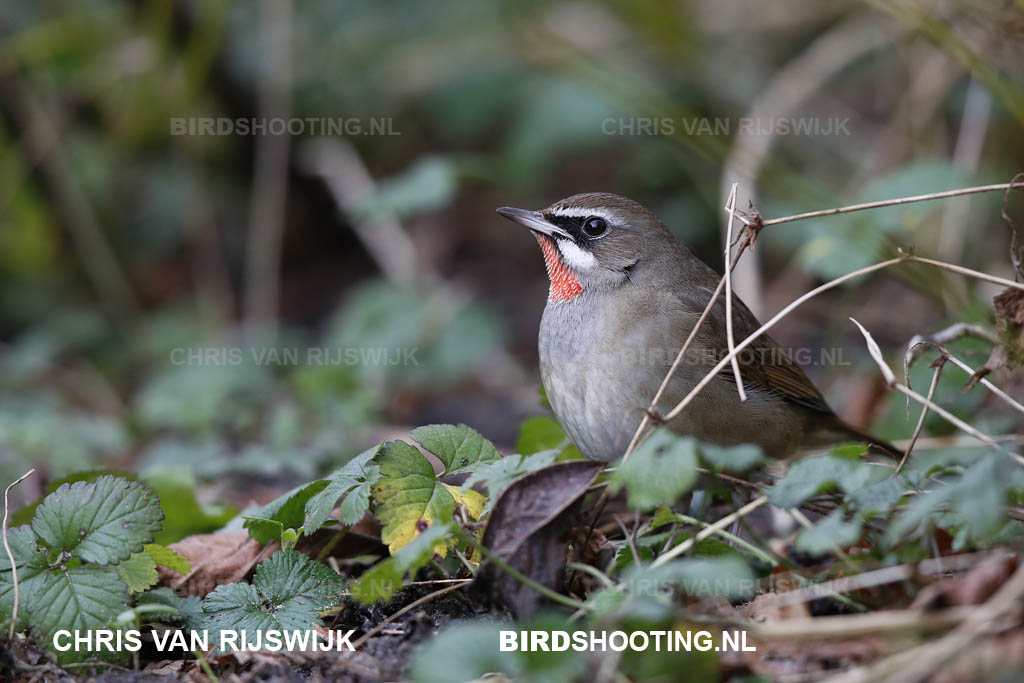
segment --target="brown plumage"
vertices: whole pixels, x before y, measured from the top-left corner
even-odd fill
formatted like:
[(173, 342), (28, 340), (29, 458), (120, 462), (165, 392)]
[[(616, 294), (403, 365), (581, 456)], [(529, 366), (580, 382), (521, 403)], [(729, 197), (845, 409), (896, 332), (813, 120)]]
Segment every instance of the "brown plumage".
[[(654, 394), (718, 284), (719, 276), (681, 244), (651, 211), (628, 199), (608, 193), (587, 193), (566, 198), (539, 212), (499, 208), (499, 213), (531, 228), (542, 243), (550, 272), (562, 273), (559, 287), (553, 285), (542, 321), (539, 339), (542, 380), (553, 409), (570, 438), (586, 456), (607, 462), (621, 457)], [(771, 457), (786, 457), (803, 445), (816, 445), (848, 439), (865, 440), (896, 455), (894, 447), (840, 420), (811, 381), (770, 336), (762, 335), (739, 357), (747, 402), (739, 402), (732, 371), (722, 371), (669, 426), (672, 430), (724, 445), (756, 443)], [(701, 328), (683, 362), (666, 389), (661, 405), (674, 406), (727, 353), (725, 303), (722, 296)], [(761, 325), (737, 296), (733, 298), (734, 337), (739, 341), (756, 331)], [(576, 284), (570, 290), (563, 288), (566, 277)]]

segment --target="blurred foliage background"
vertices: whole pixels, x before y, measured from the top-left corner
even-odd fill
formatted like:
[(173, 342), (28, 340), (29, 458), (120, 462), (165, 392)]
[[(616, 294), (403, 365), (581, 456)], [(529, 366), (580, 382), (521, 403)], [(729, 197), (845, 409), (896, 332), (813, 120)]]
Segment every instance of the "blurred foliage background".
[[(468, 422), (501, 445), (514, 445), (521, 420), (545, 412), (537, 391), (536, 332), (548, 285), (534, 240), (493, 214), (498, 205), (539, 208), (571, 193), (602, 190), (627, 195), (654, 209), (701, 257), (720, 270), (724, 196), (731, 182), (741, 182), (739, 207), (751, 200), (768, 217), (862, 201), (1007, 181), (1024, 167), (1024, 4), (1020, 0), (715, 2), (708, 0), (457, 2), (113, 0), (15, 0), (0, 9), (0, 482), (9, 482), (33, 465), (42, 471), (17, 492), (25, 501), (68, 472), (98, 466), (186, 473), (228, 498), (261, 498), (260, 487), (311, 477), (382, 438), (428, 422)], [(740, 275), (739, 290), (758, 314), (770, 314), (813, 285), (889, 255), (898, 247), (1009, 277), (1008, 234), (997, 193), (783, 225), (765, 231)], [(909, 338), (960, 321), (989, 323), (992, 288), (933, 270), (903, 266), (815, 300), (776, 329), (783, 346), (840, 348), (843, 362), (808, 367), (839, 412), (892, 438), (906, 438), (913, 429), (900, 400), (888, 397), (846, 316), (856, 315), (897, 359)], [(323, 134), (307, 121), (298, 135), (179, 134), (181, 127), (209, 118), (346, 119), (345, 133)], [(936, 395), (943, 404), (992, 431), (1010, 430), (1014, 422), (947, 371)], [(987, 345), (967, 341), (957, 347), (977, 367), (988, 355)], [(779, 121), (812, 121), (812, 131), (785, 130)], [(923, 362), (914, 371), (915, 386), (927, 386), (930, 371)], [(1022, 199), (1010, 198), (1009, 214), (1022, 216)], [(308, 349), (324, 350), (325, 362), (311, 362)]]

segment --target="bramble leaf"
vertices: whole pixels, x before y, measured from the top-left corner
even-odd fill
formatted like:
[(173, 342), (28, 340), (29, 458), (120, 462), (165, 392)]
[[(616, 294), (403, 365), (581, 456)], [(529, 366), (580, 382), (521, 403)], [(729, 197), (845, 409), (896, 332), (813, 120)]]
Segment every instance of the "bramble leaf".
[(690, 490), (697, 479), (697, 441), (691, 437), (681, 437), (663, 428), (657, 430), (636, 448), (631, 457), (620, 464), (612, 475), (610, 490), (613, 494), (625, 486), (627, 490), (629, 507), (646, 511), (659, 505), (671, 505), (681, 496)]
[(857, 542), (861, 535), (863, 524), (860, 517), (855, 516), (849, 521), (845, 520), (842, 508), (836, 510), (813, 526), (802, 530), (795, 539), (794, 545), (797, 550), (813, 555), (823, 555), (840, 550)]
[(171, 548), (156, 544), (146, 544), (143, 549), (152, 557), (156, 564), (167, 568), (184, 575), (190, 574), (191, 569), (191, 565), (189, 561), (176, 551)]
[(431, 425), (413, 429), (410, 436), (439, 458), (445, 466), (444, 474), (449, 474), (470, 471), (479, 463), (495, 461), (502, 457), (493, 444), (477, 432), (464, 424), (456, 425)]
[(364, 604), (371, 604), (379, 600), (388, 600), (401, 587), (405, 575), (414, 576), (416, 572), (430, 561), (438, 544), (444, 545), (445, 538), (449, 532), (448, 525), (436, 525), (425, 531), (391, 557), (382, 560), (368, 570), (352, 585), (350, 594), (352, 598)]
[(753, 444), (742, 444), (730, 447), (724, 447), (706, 443), (700, 443), (699, 448), (701, 458), (716, 471), (744, 472), (764, 462), (765, 458), (760, 447)]
[(144, 544), (152, 541), (154, 533), (160, 530), (164, 515), (155, 495), (140, 483), (110, 476), (101, 476), (94, 482), (78, 482), (60, 487), (39, 505), (31, 524), (33, 530), (47, 545), (87, 562), (104, 565), (127, 559), (132, 553), (141, 552)]
[(151, 555), (146, 552), (140, 552), (119, 563), (115, 567), (117, 573), (125, 583), (131, 593), (139, 593), (156, 584), (159, 579), (156, 569), (156, 563)]
[(218, 587), (203, 600), (202, 607), (205, 616), (201, 626), (214, 634), (223, 629), (238, 631), (307, 630), (322, 624), (319, 613), (340, 603), (346, 586), (342, 577), (323, 564), (314, 561), (296, 550), (280, 550), (257, 567), (252, 584), (234, 583)]
[(328, 476), (326, 487), (308, 500), (305, 505), (305, 521), (302, 527), (310, 534), (321, 527), (328, 517), (341, 496), (346, 496), (341, 509), (343, 523), (351, 525), (359, 521), (368, 509), (370, 488), (380, 477), (379, 468), (370, 462), (380, 449), (378, 445), (356, 456), (343, 466)]
[[(39, 642), (50, 648), (53, 642), (52, 637), (57, 630), (84, 631), (103, 628), (125, 608), (129, 599), (129, 589), (113, 566), (81, 565), (75, 567), (58, 566), (46, 572), (44, 583), (25, 606), (28, 612), (28, 618)], [(58, 660), (63, 664), (82, 661), (94, 655), (114, 661), (123, 661), (125, 653), (113, 652), (92, 653), (87, 649), (73, 648), (65, 652), (58, 653)]]
[(797, 507), (814, 496), (837, 488), (848, 494), (853, 494), (869, 484), (877, 482), (886, 475), (887, 469), (873, 466), (863, 461), (829, 454), (806, 458), (792, 464), (781, 479), (767, 491), (768, 500), (773, 505), (784, 508), (792, 508)]
[(280, 539), (282, 531), (290, 528), (297, 529), (304, 526), (306, 503), (314, 496), (324, 490), (330, 483), (326, 480), (318, 480), (298, 486), (262, 507), (248, 514), (243, 527), (248, 529), (251, 537), (263, 545)]

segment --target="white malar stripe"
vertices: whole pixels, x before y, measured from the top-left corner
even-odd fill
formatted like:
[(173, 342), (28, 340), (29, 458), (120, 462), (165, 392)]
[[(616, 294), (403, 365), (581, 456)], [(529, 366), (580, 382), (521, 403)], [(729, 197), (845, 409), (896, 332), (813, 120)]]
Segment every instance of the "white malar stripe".
[(578, 270), (588, 270), (596, 264), (596, 259), (592, 253), (579, 247), (575, 242), (565, 239), (558, 239), (557, 244), (562, 255), (569, 266)]

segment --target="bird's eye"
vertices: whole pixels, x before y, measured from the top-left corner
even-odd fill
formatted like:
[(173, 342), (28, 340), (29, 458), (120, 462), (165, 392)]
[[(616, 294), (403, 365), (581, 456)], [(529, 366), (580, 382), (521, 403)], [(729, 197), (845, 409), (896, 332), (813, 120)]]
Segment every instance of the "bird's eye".
[(595, 238), (603, 236), (609, 229), (608, 225), (605, 219), (598, 217), (590, 217), (583, 223), (582, 230), (588, 237)]

